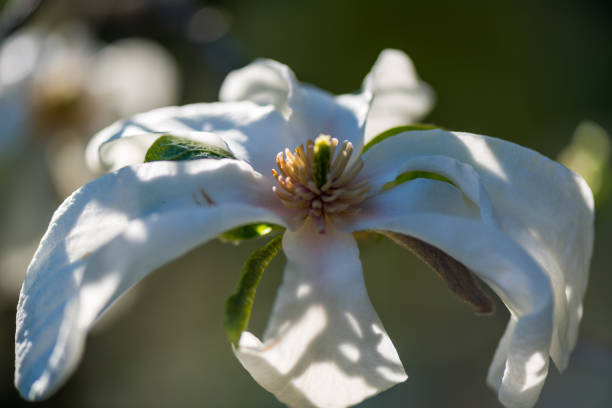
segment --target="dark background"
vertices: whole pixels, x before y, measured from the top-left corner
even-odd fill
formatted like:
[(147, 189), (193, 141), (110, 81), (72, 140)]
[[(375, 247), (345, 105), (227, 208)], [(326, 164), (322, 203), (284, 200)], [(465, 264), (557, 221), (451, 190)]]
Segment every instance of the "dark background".
[[(421, 77), (437, 91), (437, 105), (425, 121), (449, 128), (494, 136), (522, 144), (555, 159), (568, 144), (577, 125), (586, 118), (612, 130), (612, 3), (606, 0), (502, 1), (293, 1), (275, 0), (209, 2), (185, 1), (59, 1), (47, 0), (27, 24), (52, 25), (75, 17), (85, 22), (103, 43), (134, 36), (156, 39), (177, 59), (182, 81), (180, 103), (215, 100), (224, 74), (259, 57), (273, 58), (291, 66), (300, 79), (336, 93), (356, 91), (382, 48), (401, 48), (411, 56)], [(192, 407), (280, 407), (276, 399), (258, 386), (234, 359), (223, 330), (223, 304), (237, 280), (241, 265), (258, 243), (248, 243), (239, 247), (213, 242), (158, 270), (138, 286), (119, 317), (90, 334), (82, 363), (73, 376), (57, 394), (37, 407)], [(485, 384), (486, 371), (509, 316), (500, 302), (493, 317), (476, 317), (468, 306), (455, 299), (436, 276), (405, 251), (387, 241), (371, 238), (359, 243), (369, 294), (405, 365), (409, 380), (359, 406), (368, 407), (498, 407), (496, 396)], [(552, 367), (538, 407), (606, 408), (612, 406), (612, 306), (609, 244), (612, 232), (612, 203), (604, 194), (610, 180), (605, 170), (603, 193), (597, 196), (595, 249), (580, 338), (567, 370), (562, 376)], [(12, 386), (15, 294), (4, 295), (0, 303), (0, 400), (3, 406), (26, 406)], [(283, 255), (274, 261), (260, 284), (251, 326), (257, 334), (263, 330), (284, 265)], [(202, 7), (213, 8), (223, 16), (223, 25), (200, 12), (201, 24), (189, 24)], [(47, 210), (49, 215), (63, 197), (59, 197)], [(40, 225), (40, 235), (47, 227), (46, 221)], [(5, 171), (5, 177), (20, 177)]]

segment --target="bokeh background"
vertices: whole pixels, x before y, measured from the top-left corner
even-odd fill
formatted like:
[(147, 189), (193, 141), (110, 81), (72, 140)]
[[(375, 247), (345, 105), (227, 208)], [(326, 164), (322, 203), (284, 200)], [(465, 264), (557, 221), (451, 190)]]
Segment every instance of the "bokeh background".
[[(424, 122), (508, 139), (560, 160), (585, 176), (596, 194), (596, 241), (580, 339), (567, 371), (561, 376), (553, 366), (537, 407), (606, 408), (612, 406), (612, 276), (610, 272), (612, 229), (608, 132), (612, 131), (612, 4), (609, 0), (503, 1), (461, 1), (319, 0), (296, 2), (282, 0), (230, 1), (162, 0), (2, 0), (0, 72), (0, 406), (9, 407), (27, 406), (12, 386), (14, 319), (19, 287), (29, 261), (54, 209), (71, 191), (94, 176), (85, 169), (82, 151), (92, 133), (119, 117), (158, 106), (215, 100), (225, 74), (257, 57), (271, 57), (290, 65), (300, 79), (339, 94), (356, 90), (382, 48), (399, 48), (411, 54), (420, 76), (437, 91), (436, 107)], [(37, 407), (280, 407), (279, 402), (256, 384), (233, 357), (223, 330), (223, 304), (237, 281), (242, 263), (261, 242), (233, 246), (214, 241), (153, 273), (109, 312), (89, 337), (84, 357), (73, 378), (54, 396)], [(468, 306), (455, 299), (437, 277), (409, 253), (384, 240), (370, 237), (359, 243), (370, 297), (396, 346), (410, 379), (360, 406), (367, 407), (499, 407), (495, 394), (485, 385), (486, 370), (509, 316), (500, 302), (492, 317), (476, 317)], [(275, 259), (260, 284), (251, 326), (257, 334), (262, 332), (282, 273), (283, 255)]]

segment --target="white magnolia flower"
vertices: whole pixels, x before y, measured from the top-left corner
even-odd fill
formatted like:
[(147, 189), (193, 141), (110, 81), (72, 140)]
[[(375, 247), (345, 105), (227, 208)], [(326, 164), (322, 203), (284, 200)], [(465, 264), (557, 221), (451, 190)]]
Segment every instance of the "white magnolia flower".
[[(533, 407), (547, 374), (549, 356), (563, 370), (575, 344), (592, 245), (593, 202), (590, 190), (579, 176), (535, 152), (504, 141), (483, 136), (439, 130), (390, 131), (364, 144), (364, 130), (372, 95), (375, 103), (382, 78), (394, 78), (397, 65), (386, 63), (390, 53), (384, 53), (366, 79), (361, 94), (336, 96), (298, 82), (288, 67), (265, 59), (229, 75), (221, 90), (222, 102), (159, 109), (116, 123), (98, 134), (90, 144), (89, 161), (101, 168), (121, 168), (79, 189), (58, 208), (29, 268), (18, 305), (15, 384), (26, 399), (43, 399), (55, 391), (72, 373), (82, 353), (86, 333), (105, 310), (124, 292), (158, 266), (223, 233), (244, 225), (263, 222), (283, 226), (282, 245), (288, 262), (272, 315), (262, 340), (245, 330), (235, 341), (234, 353), (256, 381), (291, 407), (343, 407), (352, 405), (407, 379), (395, 348), (368, 299), (353, 231), (376, 230), (409, 247), (455, 285), (453, 289), (482, 312), (489, 312), (491, 304), (475, 284), (473, 273), (492, 288), (511, 312), (511, 318), (491, 365), (488, 381), (506, 407)], [(159, 134), (154, 131), (190, 139), (193, 146), (208, 146), (205, 154), (230, 158), (140, 163)], [(264, 250), (279, 249), (276, 237)]]

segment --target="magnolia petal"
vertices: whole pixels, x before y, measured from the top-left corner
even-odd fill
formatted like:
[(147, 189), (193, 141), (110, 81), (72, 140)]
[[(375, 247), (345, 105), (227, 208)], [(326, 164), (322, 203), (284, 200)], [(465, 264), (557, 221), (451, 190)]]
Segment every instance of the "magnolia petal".
[(295, 86), (297, 82), (294, 74), (289, 67), (273, 60), (267, 59), (258, 59), (250, 64), (240, 69), (232, 71), (227, 75), (222, 84), (219, 93), (219, 100), (222, 102), (232, 102), (249, 100), (261, 105), (273, 105), (287, 118), (291, 113), (291, 108), (288, 103), (288, 96)]
[[(345, 229), (351, 230), (355, 221), (366, 221), (372, 218), (376, 219), (378, 212), (399, 217), (411, 212), (420, 212), (439, 213), (477, 220), (480, 220), (480, 210), (458, 189), (450, 183), (427, 179), (419, 178), (395, 187), (386, 191), (378, 198), (371, 198), (362, 203), (361, 212), (339, 224)], [(492, 302), (475, 281), (472, 273), (461, 263), (439, 249), (413, 237), (388, 231), (378, 231), (402, 246), (410, 250), (422, 261), (435, 271), (455, 295), (475, 308), (476, 313), (492, 313)]]
[(487, 375), (487, 382), (490, 387), (496, 390), (499, 390), (504, 375), (510, 342), (513, 333), (516, 327), (517, 320), (515, 316), (511, 316), (509, 320), (504, 333), (495, 352), (492, 362), (490, 365)]
[(275, 154), (285, 146), (286, 134), (288, 130), (284, 118), (270, 106), (260, 106), (250, 101), (230, 103), (205, 103), (157, 109), (116, 122), (95, 135), (88, 145), (86, 153), (88, 165), (97, 172), (143, 162), (147, 150), (160, 134), (168, 133), (183, 137), (192, 137), (195, 131), (213, 133), (225, 143), (236, 157), (249, 163), (256, 170), (267, 176), (275, 165)]
[(373, 92), (374, 96), (368, 116), (365, 133), (365, 144), (377, 135), (388, 129), (417, 122), (432, 109), (435, 101), (435, 94), (429, 85), (419, 79), (412, 61), (404, 52), (394, 49), (387, 49), (382, 51), (364, 82), (364, 88), (368, 88)]
[(363, 137), (366, 120), (369, 110), (372, 95), (367, 89), (358, 94), (345, 94), (334, 97), (327, 92), (311, 86), (305, 86), (292, 98), (292, 106), (299, 115), (291, 119), (297, 123), (296, 127), (300, 126), (307, 131), (299, 144), (303, 143), (310, 138), (314, 139), (321, 134), (329, 135), (341, 141), (347, 140), (353, 144), (355, 151), (360, 152), (363, 146)]
[(93, 181), (75, 192), (57, 210), (28, 270), (22, 289), (17, 312), (15, 383), (23, 397), (32, 400), (43, 399), (55, 391), (74, 370), (83, 348), (86, 333), (105, 310), (124, 292), (156, 268), (229, 229), (252, 222), (285, 223), (268, 206), (267, 200), (274, 199), (267, 181), (244, 163), (232, 159), (180, 162), (155, 162), (122, 169)]
[(400, 161), (386, 160), (381, 157), (388, 151), (378, 148), (374, 154), (368, 154), (369, 150), (363, 157), (365, 167), (360, 176), (368, 180), (372, 192), (380, 191), (388, 183), (403, 173), (415, 171), (425, 171), (441, 175), (454, 182), (469, 199), (479, 208), (480, 214), (484, 222), (493, 225), (497, 225), (492, 202), (480, 176), (471, 165), (463, 163), (450, 157), (437, 155), (413, 157), (407, 157)]
[(291, 131), (283, 147), (294, 148), (310, 139), (314, 139), (320, 134), (328, 134), (338, 139), (351, 141), (358, 152), (363, 144), (362, 136), (371, 98), (370, 90), (366, 89), (360, 94), (335, 96), (315, 87), (300, 83), (290, 68), (283, 64), (269, 59), (259, 59), (245, 67), (228, 74), (220, 90), (220, 101), (236, 101), (249, 100), (263, 105), (272, 104), (288, 121)]
[(331, 229), (319, 235), (314, 226), (307, 222), (299, 231), (287, 231), (284, 236), (283, 246), (288, 262), (270, 321), (262, 342), (249, 332), (244, 332), (235, 351), (236, 356), (259, 384), (276, 395), (279, 400), (292, 407), (347, 407), (407, 379), (395, 349), (370, 303), (365, 287), (356, 242), (350, 234)]
[[(466, 217), (444, 213), (407, 211), (399, 205), (394, 211), (386, 198), (392, 195), (390, 202), (400, 203), (396, 196), (404, 195), (408, 201), (414, 189), (409, 186), (415, 182), (408, 182), (368, 200), (363, 207), (364, 218), (353, 225), (354, 230), (370, 229), (385, 230), (409, 235), (435, 246), (463, 264), (476, 274), (496, 292), (516, 319), (516, 323), (504, 337), (507, 344), (496, 358), (498, 362), (504, 360), (505, 367), (498, 389), (499, 400), (507, 407), (532, 407), (537, 400), (547, 374), (549, 353), (553, 328), (553, 312), (554, 308), (552, 286), (546, 273), (536, 261), (520, 246), (503, 232), (496, 228), (473, 219), (467, 211)], [(463, 205), (459, 195), (446, 194), (450, 207), (456, 209)], [(442, 182), (423, 180), (422, 184), (430, 184), (431, 189), (443, 191)]]
[(421, 178), (413, 180), (382, 191), (368, 198), (360, 204), (360, 211), (356, 214), (335, 221), (335, 225), (345, 231), (354, 231), (357, 226), (368, 223), (376, 223), (383, 213), (388, 217), (398, 218), (410, 213), (428, 213), (449, 215), (478, 221), (482, 221), (480, 209), (455, 186), (446, 182)]
[[(439, 171), (454, 182), (484, 210), (477, 194), (484, 191), (491, 206), (492, 222), (483, 217), (483, 221), (497, 226), (510, 238), (519, 244), (545, 271), (553, 285), (555, 302), (555, 326), (550, 354), (558, 367), (563, 369), (576, 342), (593, 243), (593, 198), (590, 190), (582, 178), (561, 165), (533, 151), (502, 140), (478, 135), (438, 130), (404, 132), (374, 146), (364, 154), (365, 170), (377, 177), (378, 183), (393, 180), (399, 171), (414, 170)], [(465, 190), (465, 184), (458, 185), (457, 179), (469, 179), (469, 167), (478, 177), (479, 190)], [(453, 170), (451, 159), (457, 163), (457, 170)], [(459, 169), (464, 169), (465, 178), (460, 174)], [(448, 177), (453, 172), (457, 177)]]

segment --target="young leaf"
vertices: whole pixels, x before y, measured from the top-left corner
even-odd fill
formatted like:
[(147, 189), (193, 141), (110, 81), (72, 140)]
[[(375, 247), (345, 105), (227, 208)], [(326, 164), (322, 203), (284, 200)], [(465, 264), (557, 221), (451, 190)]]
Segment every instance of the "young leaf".
[(387, 130), (379, 134), (373, 138), (364, 146), (362, 150), (362, 154), (364, 153), (376, 144), (377, 144), (388, 138), (404, 132), (422, 130), (429, 130), (441, 128), (435, 125), (423, 124), (413, 124), (415, 125), (410, 125), (395, 127)]
[(271, 261), (281, 249), (282, 243), (282, 235), (279, 235), (262, 247), (253, 252), (243, 267), (241, 276), (237, 286), (234, 292), (226, 301), (225, 318), (225, 324), (226, 334), (229, 340), (233, 345), (237, 345), (241, 335), (248, 325), (257, 287), (263, 273)]
[(422, 178), (446, 182), (455, 186), (457, 186), (453, 182), (444, 176), (439, 174), (430, 172), (422, 171), (411, 171), (405, 172), (397, 176), (395, 180), (389, 182), (383, 185), (382, 189), (385, 190), (394, 187), (398, 185), (418, 178)]
[(179, 161), (186, 160), (209, 159), (235, 158), (232, 153), (217, 146), (203, 143), (195, 140), (174, 136), (169, 134), (165, 134), (158, 138), (151, 146), (148, 150), (145, 156), (145, 162), (160, 161)]
[(276, 230), (282, 229), (283, 228), (276, 225), (264, 223), (258, 223), (254, 224), (247, 224), (225, 232), (219, 236), (220, 241), (238, 244), (242, 241), (261, 237), (267, 235)]

